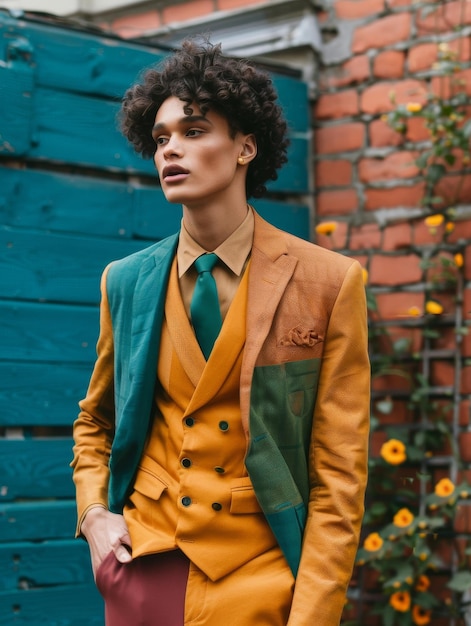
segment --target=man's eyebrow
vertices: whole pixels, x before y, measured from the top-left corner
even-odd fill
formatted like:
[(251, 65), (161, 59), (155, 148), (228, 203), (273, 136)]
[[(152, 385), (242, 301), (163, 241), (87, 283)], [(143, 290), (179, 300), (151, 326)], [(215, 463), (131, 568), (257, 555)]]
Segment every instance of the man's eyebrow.
[[(211, 121), (205, 116), (201, 115), (190, 115), (182, 117), (178, 120), (178, 124), (190, 124), (200, 122), (204, 122), (208, 124), (212, 125)], [(154, 131), (164, 129), (167, 125), (163, 122), (159, 122), (154, 125), (152, 130)]]

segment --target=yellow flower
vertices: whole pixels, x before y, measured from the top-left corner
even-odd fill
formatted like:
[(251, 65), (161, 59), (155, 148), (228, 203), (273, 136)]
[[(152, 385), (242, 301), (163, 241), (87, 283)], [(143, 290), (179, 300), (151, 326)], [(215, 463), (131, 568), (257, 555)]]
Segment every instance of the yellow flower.
[(391, 595), (389, 602), (390, 604), (396, 611), (405, 612), (409, 611), (411, 602), (410, 594), (406, 591), (400, 591)]
[(405, 581), (407, 584), (411, 585), (413, 581), (412, 576), (411, 578), (410, 576), (406, 578)]
[(368, 281), (368, 277), (369, 277), (368, 271), (366, 268), (362, 268), (362, 272), (363, 280), (364, 285), (367, 285)]
[(421, 529), (423, 529), (427, 528), (427, 522), (423, 520), (418, 523), (418, 527)]
[(403, 442), (399, 440), (395, 439), (390, 439), (382, 445), (380, 452), (381, 456), (386, 462), (392, 465), (398, 465), (404, 462), (407, 457), (406, 452), (406, 448)]
[(442, 478), (436, 485), (434, 490), (436, 495), (440, 497), (447, 497), (451, 495), (455, 490), (455, 486), (453, 482), (448, 478)]
[(420, 592), (424, 592), (427, 591), (430, 586), (431, 583), (429, 578), (425, 575), (420, 575), (416, 584), (415, 589)]
[(437, 302), (430, 300), (432, 301), (427, 301), (425, 305), (425, 309), (426, 313), (433, 315), (439, 315), (444, 312), (443, 311), (443, 306)]
[(420, 112), (422, 109), (422, 104), (421, 104), (417, 102), (408, 102), (406, 106), (407, 111), (412, 112)]
[(460, 253), (456, 253), (454, 256), (454, 261), (457, 267), (462, 267), (464, 263), (464, 259), (462, 254)]
[(420, 308), (414, 305), (415, 306), (410, 307), (407, 312), (408, 314), (409, 315), (413, 317), (417, 317), (421, 315), (421, 311)]
[(414, 519), (414, 515), (410, 511), (410, 510), (406, 508), (401, 508), (395, 515), (393, 519), (393, 524), (398, 527), (403, 528), (408, 526), (412, 523)]
[(413, 623), (418, 626), (424, 626), (430, 623), (431, 619), (432, 611), (421, 607), (417, 605), (413, 605), (412, 614)]
[(401, 584), (401, 582), (399, 581), (394, 581), (392, 585), (395, 589), (400, 588)]
[(448, 43), (444, 42), (442, 42), (438, 45), (438, 49), (442, 52), (445, 52), (449, 50), (449, 48)]
[(445, 226), (445, 229), (447, 233), (452, 233), (455, 228), (455, 224), (452, 222), (447, 222)]
[(441, 214), (435, 214), (429, 216), (425, 218), (425, 224), (430, 228), (435, 228), (439, 226), (443, 223), (445, 217)]
[(465, 499), (469, 497), (469, 492), (465, 490), (462, 490), (460, 493), (460, 498)]
[(364, 549), (370, 552), (378, 551), (383, 545), (383, 540), (378, 533), (374, 532), (367, 536), (364, 542)]
[(337, 228), (337, 222), (324, 222), (319, 224), (318, 224), (315, 229), (317, 234), (321, 234), (329, 236), (333, 234)]

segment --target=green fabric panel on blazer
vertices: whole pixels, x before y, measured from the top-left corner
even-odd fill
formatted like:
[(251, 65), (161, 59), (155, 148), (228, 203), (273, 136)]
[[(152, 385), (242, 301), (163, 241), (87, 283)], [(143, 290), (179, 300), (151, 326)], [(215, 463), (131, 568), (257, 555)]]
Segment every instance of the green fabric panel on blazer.
[(116, 430), (113, 442), (110, 461), (109, 506), (112, 512), (121, 512), (143, 450), (150, 423), (153, 395), (156, 379), (156, 368), (168, 277), (178, 241), (178, 233), (146, 249), (115, 263), (110, 267), (107, 277), (107, 291), (112, 320), (115, 354), (115, 390)]
[(246, 465), (261, 507), (294, 573), (297, 571), (309, 492), (308, 459), (314, 409), (321, 361), (317, 358), (274, 365), (255, 367), (252, 383), (250, 417), (250, 443), (246, 461)]

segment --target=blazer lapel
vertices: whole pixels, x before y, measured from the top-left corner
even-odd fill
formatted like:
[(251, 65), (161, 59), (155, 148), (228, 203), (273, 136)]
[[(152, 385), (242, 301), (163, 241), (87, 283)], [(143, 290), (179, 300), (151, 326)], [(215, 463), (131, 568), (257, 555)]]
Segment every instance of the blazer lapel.
[(292, 276), (297, 263), (297, 258), (288, 254), (285, 244), (283, 234), (277, 229), (266, 222), (255, 213), (255, 219), (254, 242), (252, 252), (248, 291), (247, 322), (246, 341), (241, 376), (240, 398), (242, 422), (247, 435), (248, 431), (250, 400), (250, 391), (252, 376), (256, 361), (264, 342), (269, 334), (275, 313), (288, 283)]

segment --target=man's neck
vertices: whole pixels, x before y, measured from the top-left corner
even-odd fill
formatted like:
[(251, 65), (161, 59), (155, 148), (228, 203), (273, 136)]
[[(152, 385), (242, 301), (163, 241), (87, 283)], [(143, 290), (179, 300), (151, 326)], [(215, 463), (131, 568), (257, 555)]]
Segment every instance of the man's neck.
[(197, 210), (193, 208), (191, 210), (184, 206), (183, 209), (183, 222), (188, 232), (195, 241), (207, 251), (213, 251), (231, 235), (240, 225), (247, 216), (247, 204), (244, 202), (237, 206), (233, 206), (229, 209), (214, 206), (201, 208)]

